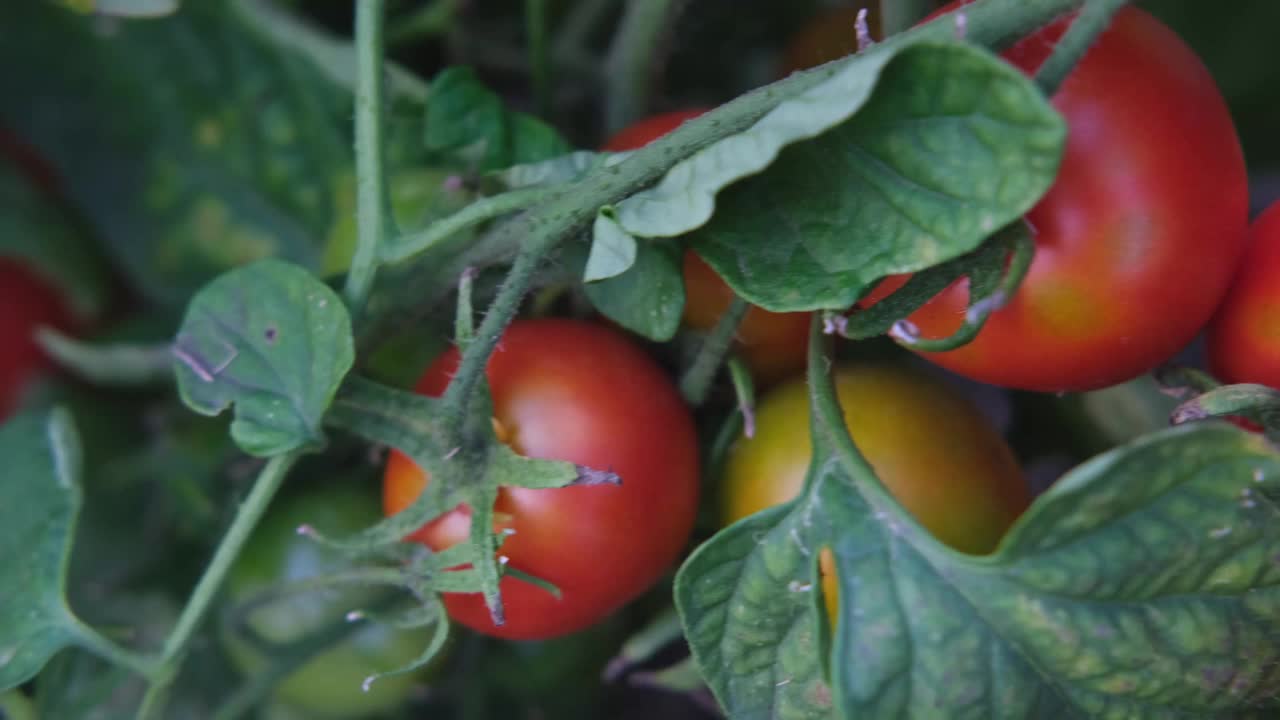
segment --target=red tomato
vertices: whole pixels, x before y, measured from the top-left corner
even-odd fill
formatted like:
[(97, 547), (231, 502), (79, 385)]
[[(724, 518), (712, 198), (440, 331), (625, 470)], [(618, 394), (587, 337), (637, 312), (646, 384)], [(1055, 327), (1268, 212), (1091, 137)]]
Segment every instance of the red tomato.
[[(738, 349), (758, 382), (770, 382), (802, 369), (805, 363), (809, 320), (809, 313), (775, 313), (753, 306), (748, 311), (736, 334)], [(686, 288), (686, 303), (682, 319), (687, 326), (704, 331), (712, 329), (733, 301), (735, 294), (722, 279), (692, 251), (687, 251), (684, 258), (683, 271)], [(692, 109), (653, 116), (622, 130), (603, 146), (606, 151), (622, 151), (640, 148), (674, 129), (682, 123), (703, 113), (706, 109)]]
[[(516, 530), (501, 547), (511, 566), (557, 585), (563, 596), (558, 600), (541, 588), (507, 577), (501, 583), (507, 623), (495, 628), (479, 594), (449, 594), (444, 597), (451, 618), (478, 631), (505, 638), (534, 639), (554, 637), (589, 627), (649, 587), (675, 562), (691, 533), (697, 506), (699, 462), (693, 420), (675, 388), (658, 366), (624, 336), (606, 327), (564, 319), (520, 320), (509, 327), (488, 365), (496, 423), (512, 448), (529, 457), (561, 459), (618, 473), (623, 484), (541, 490), (503, 488), (496, 503), (497, 525)], [(428, 481), (422, 471), (406, 456), (393, 452), (384, 477), (384, 509), (391, 515), (411, 504)], [(463, 506), (423, 527), (411, 537), (439, 551), (460, 542), (469, 534), (470, 511)], [(430, 367), (415, 389), (426, 395), (441, 395), (458, 363), (458, 353), (451, 349)]]
[(0, 338), (5, 338), (0, 345), (0, 421), (18, 407), (22, 392), (31, 380), (49, 367), (49, 361), (35, 341), (34, 332), (41, 326), (65, 328), (70, 326), (70, 314), (57, 290), (23, 264), (11, 258), (0, 257), (0, 326)]
[(1210, 326), (1208, 336), (1208, 351), (1211, 371), (1221, 380), (1231, 383), (1258, 383), (1280, 388), (1280, 201), (1269, 207), (1254, 223), (1249, 232), (1250, 238), (1245, 257), (1224, 302)]
[[(1243, 251), (1247, 218), (1247, 179), (1241, 150), (1227, 107), (1203, 63), (1171, 30), (1141, 10), (1126, 6), (1067, 79), (1052, 101), (1069, 122), (1069, 138), (1056, 184), (1027, 217), (1036, 230), (1037, 253), (1024, 284), (1006, 308), (994, 313), (975, 341), (954, 351), (926, 355), (934, 362), (960, 374), (997, 385), (1041, 391), (1086, 390), (1112, 385), (1149, 371), (1184, 347), (1210, 318), (1226, 290)], [(967, 300), (967, 280), (959, 281), (910, 317), (926, 337), (946, 337), (960, 325)], [(1014, 46), (1004, 57), (1029, 74), (1039, 67), (1069, 24), (1066, 18)], [(891, 277), (866, 301), (875, 302), (904, 281)]]

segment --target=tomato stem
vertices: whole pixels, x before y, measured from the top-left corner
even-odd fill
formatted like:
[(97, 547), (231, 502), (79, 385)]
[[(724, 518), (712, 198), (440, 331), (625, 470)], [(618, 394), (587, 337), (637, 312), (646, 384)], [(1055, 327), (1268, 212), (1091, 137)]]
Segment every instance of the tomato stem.
[(460, 210), (432, 223), (422, 230), (402, 235), (383, 247), (380, 254), (383, 261), (390, 263), (400, 262), (427, 251), (462, 232), (507, 214), (533, 206), (558, 191), (554, 188), (531, 187), (518, 189), (476, 200)]
[(194, 589), (186, 606), (165, 642), (157, 672), (150, 674), (151, 683), (144, 697), (138, 717), (143, 719), (163, 717), (164, 695), (177, 673), (187, 646), (216, 596), (220, 587), (228, 572), (290, 470), (301, 456), (300, 451), (273, 457), (262, 469), (250, 493), (240, 506), (232, 524), (225, 534), (207, 568)]
[(390, 216), (390, 203), (384, 165), (383, 107), (384, 103), (383, 58), (383, 39), (385, 0), (362, 0), (356, 4), (355, 36), (357, 51), (357, 68), (355, 102), (355, 146), (357, 178), (357, 241), (346, 283), (345, 294), (353, 319), (358, 320), (362, 314), (374, 281), (378, 264), (379, 249), (383, 242)]
[(1058, 43), (1050, 57), (1040, 66), (1035, 78), (1037, 83), (1046, 96), (1052, 96), (1101, 33), (1109, 26), (1112, 16), (1126, 4), (1128, 0), (1087, 0), (1079, 14)]
[(748, 303), (740, 297), (735, 296), (733, 301), (712, 330), (705, 338), (694, 360), (687, 369), (680, 381), (680, 387), (682, 394), (691, 405), (698, 406), (704, 402), (717, 372), (733, 342), (735, 334), (749, 308)]
[(612, 134), (627, 126), (646, 113), (653, 82), (658, 74), (655, 67), (655, 53), (662, 51), (666, 44), (663, 39), (670, 31), (679, 12), (685, 6), (685, 0), (630, 0), (612, 43), (607, 61), (608, 90), (605, 109), (607, 132)]
[(930, 0), (880, 0), (879, 7), (879, 13), (882, 37), (888, 37), (907, 30), (912, 27), (922, 18), (934, 9), (934, 3)]

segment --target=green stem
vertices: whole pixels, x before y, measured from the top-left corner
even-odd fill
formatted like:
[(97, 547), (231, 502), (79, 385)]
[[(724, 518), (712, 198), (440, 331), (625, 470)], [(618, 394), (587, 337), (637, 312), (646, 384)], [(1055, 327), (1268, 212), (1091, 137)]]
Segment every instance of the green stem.
[(558, 59), (567, 56), (581, 56), (585, 54), (585, 49), (592, 34), (619, 0), (576, 0), (562, 23), (562, 29), (554, 44), (553, 53)]
[(164, 694), (177, 674), (187, 645), (212, 603), (226, 575), (288, 473), (301, 454), (296, 452), (274, 457), (264, 466), (247, 498), (241, 503), (234, 520), (221, 542), (164, 645), (158, 674), (153, 679), (144, 697), (139, 717), (145, 719), (162, 717)]
[(514, 190), (474, 201), (458, 211), (432, 223), (423, 230), (403, 235), (383, 248), (381, 254), (384, 261), (390, 263), (400, 262), (433, 248), (466, 230), (502, 216), (531, 206), (556, 193), (558, 189), (543, 187), (532, 187)]
[(133, 651), (119, 645), (105, 637), (91, 627), (81, 624), (78, 629), (77, 641), (80, 646), (115, 664), (126, 668), (144, 678), (153, 679), (159, 674), (162, 664), (158, 658)]
[(616, 132), (645, 114), (656, 72), (653, 56), (662, 48), (664, 35), (668, 32), (679, 10), (683, 5), (683, 0), (630, 0), (609, 52), (607, 63), (609, 82), (605, 113), (608, 133)]
[(935, 8), (934, 0), (880, 0), (879, 7), (879, 13), (882, 38), (897, 34), (911, 28)]
[(346, 297), (353, 318), (358, 319), (362, 314), (376, 274), (379, 252), (387, 227), (388, 210), (390, 205), (384, 168), (384, 148), (383, 125), (384, 86), (382, 69), (385, 0), (360, 0), (356, 5), (356, 24), (357, 69), (355, 102), (355, 145), (357, 180), (357, 242), (346, 283)]
[(749, 308), (749, 304), (740, 297), (735, 296), (734, 300), (712, 330), (706, 337), (695, 358), (680, 380), (680, 389), (687, 402), (694, 406), (700, 406), (705, 400), (715, 376), (733, 342), (736, 332)]
[(550, 119), (552, 108), (552, 83), (547, 24), (548, 4), (547, 0), (525, 0), (525, 10), (526, 32), (529, 51), (529, 60), (532, 76), (533, 93), (535, 101), (536, 114), (544, 119)]
[(1109, 25), (1114, 14), (1126, 4), (1128, 0), (1086, 0), (1082, 10), (1056, 45), (1052, 54), (1041, 66), (1036, 75), (1036, 82), (1046, 96), (1052, 96), (1098, 37)]

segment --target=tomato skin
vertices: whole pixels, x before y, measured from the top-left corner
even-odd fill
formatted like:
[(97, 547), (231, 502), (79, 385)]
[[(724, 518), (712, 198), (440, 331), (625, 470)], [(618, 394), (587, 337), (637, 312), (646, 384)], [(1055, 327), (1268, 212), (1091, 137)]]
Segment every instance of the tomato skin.
[(1208, 330), (1208, 352), (1210, 368), (1214, 375), (1227, 383), (1258, 383), (1280, 388), (1280, 202), (1276, 202), (1257, 218), (1250, 229), (1246, 253), (1226, 298)]
[[(889, 491), (939, 540), (961, 551), (977, 554), (989, 552), (1030, 502), (1029, 490), (1010, 448), (977, 408), (952, 388), (926, 374), (898, 366), (861, 365), (841, 367), (834, 375), (835, 389), (851, 436)], [(797, 379), (771, 390), (756, 408), (756, 436), (739, 439), (727, 455), (723, 489), (723, 517), (730, 522), (794, 498), (801, 490), (811, 457), (808, 388), (804, 380)]]
[[(752, 305), (741, 323), (736, 334), (737, 348), (758, 382), (767, 383), (803, 369), (806, 357), (809, 313), (773, 313)], [(683, 260), (686, 302), (682, 318), (686, 326), (704, 331), (712, 330), (733, 302), (736, 294), (703, 260), (690, 250), (685, 253)], [(699, 108), (656, 115), (641, 121), (619, 132), (603, 146), (606, 151), (620, 151), (637, 149), (673, 130), (684, 122), (705, 113), (706, 109)]]
[[(559, 600), (538, 587), (506, 577), (501, 584), (507, 623), (496, 628), (479, 594), (445, 594), (450, 617), (479, 632), (510, 639), (547, 639), (591, 626), (651, 586), (676, 560), (692, 531), (698, 501), (699, 463), (693, 420), (675, 388), (659, 367), (622, 334), (604, 326), (563, 319), (518, 320), (508, 328), (487, 367), (496, 419), (509, 445), (528, 457), (561, 459), (618, 473), (623, 484), (541, 490), (501, 488), (494, 512), (516, 533), (505, 540), (500, 552), (509, 558), (511, 566), (557, 585), (563, 596)], [(393, 451), (384, 476), (384, 511), (391, 515), (411, 504), (426, 484), (425, 474), (406, 456)], [(410, 537), (440, 551), (467, 538), (470, 524), (470, 510), (462, 506), (423, 527)], [(441, 395), (458, 363), (458, 352), (451, 348), (427, 370), (415, 390), (426, 395)]]
[(855, 29), (858, 15), (863, 9), (867, 10), (868, 31), (874, 40), (881, 37), (879, 3), (860, 0), (851, 4), (838, 6), (820, 13), (805, 23), (797, 33), (790, 38), (783, 55), (782, 75), (817, 66), (851, 54), (858, 50)]
[[(925, 354), (931, 361), (967, 377), (1002, 386), (1043, 391), (1088, 390), (1116, 384), (1151, 370), (1187, 345), (1210, 318), (1226, 290), (1243, 251), (1247, 218), (1247, 181), (1241, 148), (1224, 100), (1201, 61), (1169, 28), (1131, 5), (1118, 11), (1112, 24), (1064, 82), (1052, 102), (1067, 118), (1069, 134), (1060, 172), (1051, 190), (1027, 216), (1036, 233), (1037, 253), (1022, 287), (1006, 307), (993, 314), (974, 342), (951, 352)], [(968, 280), (959, 281), (910, 317), (926, 337), (944, 337), (955, 331), (964, 316)], [(1068, 25), (1064, 19), (1014, 46), (1004, 57), (1028, 74), (1040, 66)], [(888, 279), (866, 302), (874, 302), (905, 281), (901, 277)]]
[[(296, 533), (297, 526), (310, 523), (325, 532), (344, 536), (362, 530), (381, 519), (377, 497), (371, 488), (349, 486), (312, 487), (304, 494), (279, 498), (253, 533), (226, 579), (230, 608), (278, 582), (299, 580), (352, 567), (351, 562), (340, 554)], [(362, 717), (389, 710), (404, 703), (429, 670), (381, 678), (362, 693), (361, 681), (375, 672), (393, 670), (413, 662), (428, 645), (433, 628), (403, 630), (369, 622), (346, 639), (317, 656), (285, 679), (274, 691), (275, 699), (306, 713), (307, 717), (330, 718)], [(291, 598), (256, 609), (247, 620), (255, 632), (272, 641), (283, 643), (299, 640), (342, 618), (350, 610), (365, 610), (381, 591), (365, 587), (345, 586)], [(221, 638), (231, 658), (246, 676), (262, 672), (268, 661), (250, 642), (238, 636), (230, 626), (230, 615), (224, 615)]]

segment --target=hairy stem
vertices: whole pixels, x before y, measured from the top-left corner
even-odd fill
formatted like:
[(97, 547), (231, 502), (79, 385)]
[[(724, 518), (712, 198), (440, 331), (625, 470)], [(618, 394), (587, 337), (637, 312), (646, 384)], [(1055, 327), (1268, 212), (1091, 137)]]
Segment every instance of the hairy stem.
[(881, 36), (886, 37), (908, 30), (935, 8), (934, 0), (879, 0), (879, 13), (881, 28)]
[(549, 49), (547, 24), (548, 4), (547, 0), (525, 0), (525, 18), (530, 67), (532, 72), (532, 85), (536, 114), (544, 119), (549, 119), (552, 111), (552, 70)]
[(355, 119), (357, 187), (357, 240), (345, 290), (346, 298), (354, 320), (361, 316), (376, 274), (379, 252), (387, 227), (386, 221), (390, 205), (384, 166), (383, 108), (384, 103), (383, 60), (383, 40), (385, 0), (361, 0), (357, 5), (355, 28), (357, 52), (356, 102)]
[(163, 718), (164, 695), (179, 669), (188, 644), (207, 612), (228, 572), (291, 468), (302, 455), (298, 451), (274, 457), (264, 466), (247, 498), (241, 503), (234, 520), (224, 536), (164, 645), (161, 660), (161, 670), (153, 680), (145, 695), (139, 718)]
[(699, 406), (704, 402), (716, 373), (722, 364), (733, 342), (734, 337), (749, 308), (749, 304), (740, 297), (735, 296), (734, 300), (705, 339), (695, 358), (680, 380), (680, 389), (687, 402), (694, 406)]
[(1086, 0), (1083, 9), (1057, 44), (1052, 54), (1041, 66), (1036, 75), (1036, 82), (1046, 95), (1052, 96), (1098, 37), (1109, 25), (1113, 15), (1126, 4), (1128, 0)]

